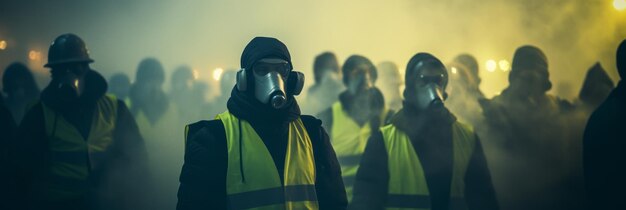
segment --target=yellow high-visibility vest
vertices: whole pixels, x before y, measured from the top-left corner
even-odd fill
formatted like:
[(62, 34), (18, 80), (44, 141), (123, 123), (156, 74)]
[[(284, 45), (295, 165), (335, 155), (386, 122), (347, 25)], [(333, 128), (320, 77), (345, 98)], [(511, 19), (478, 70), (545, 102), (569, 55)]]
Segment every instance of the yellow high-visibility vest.
[[(331, 142), (336, 153), (340, 166), (348, 200), (351, 201), (354, 182), (359, 165), (361, 157), (364, 151), (371, 133), (371, 129), (370, 122), (365, 123), (363, 126), (359, 126), (346, 112), (343, 108), (341, 102), (335, 102), (332, 106), (332, 114), (333, 120), (331, 134)], [(386, 108), (381, 116), (381, 125), (384, 120), (388, 112), (387, 112)]]
[(50, 166), (46, 175), (40, 186), (36, 186), (35, 196), (41, 199), (49, 201), (59, 201), (79, 198), (87, 193), (89, 189), (89, 179), (91, 171), (100, 167), (105, 159), (105, 153), (113, 141), (113, 134), (116, 124), (118, 104), (117, 99), (113, 96), (108, 95), (98, 100), (95, 109), (88, 138), (86, 139), (82, 136), (80, 132), (59, 113), (49, 107), (42, 102), (43, 114), (45, 123), (45, 127), (50, 153)]
[(285, 159), (284, 179), (282, 183), (271, 155), (262, 140), (247, 121), (238, 119), (227, 111), (217, 116), (223, 123), (227, 140), (228, 160), (226, 187), (229, 209), (235, 210), (244, 209), (273, 210), (300, 210), (319, 209), (315, 187), (316, 176), (314, 156), (310, 138), (300, 118), (290, 123), (287, 151)]
[[(386, 210), (427, 210), (431, 209), (431, 200), (425, 174), (418, 156), (408, 136), (393, 125), (388, 125), (381, 129), (386, 147), (388, 159), (389, 184), (386, 205)], [(470, 159), (474, 151), (476, 138), (472, 128), (456, 121), (452, 126), (453, 142), (453, 170), (449, 205), (449, 209), (455, 210), (468, 209), (464, 197), (465, 186), (464, 179)]]

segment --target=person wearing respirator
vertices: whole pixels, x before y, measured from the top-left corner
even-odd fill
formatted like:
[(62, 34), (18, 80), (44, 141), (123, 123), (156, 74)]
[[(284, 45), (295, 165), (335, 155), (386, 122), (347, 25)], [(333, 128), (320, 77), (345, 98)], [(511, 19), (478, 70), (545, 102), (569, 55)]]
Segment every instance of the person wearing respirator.
[(373, 131), (377, 131), (381, 125), (387, 123), (393, 113), (385, 108), (385, 100), (380, 90), (374, 86), (377, 78), (377, 70), (370, 60), (365, 57), (358, 55), (353, 55), (346, 60), (342, 68), (343, 80), (346, 90), (339, 95), (339, 100), (332, 105), (332, 107), (319, 114), (324, 126), (329, 132), (333, 146), (337, 154), (342, 170), (342, 174), (348, 197), (350, 201), (354, 177), (358, 169), (360, 158), (367, 144), (367, 140)]
[(443, 104), (447, 96), (445, 89), (448, 79), (447, 71), (442, 63), (435, 57), (426, 53), (417, 53), (408, 63), (406, 72), (403, 108), (393, 118), (391, 124), (383, 127), (380, 132), (372, 134), (363, 155), (354, 188), (354, 197), (349, 209), (430, 209), (434, 210), (463, 209), (498, 209), (494, 190), (479, 139), (470, 126), (459, 123)]
[(146, 183), (146, 153), (141, 136), (134, 119), (124, 103), (113, 96), (106, 95), (107, 83), (99, 73), (89, 67), (89, 63), (93, 62), (82, 39), (73, 34), (64, 34), (55, 39), (50, 48), (46, 67), (51, 68), (52, 80), (42, 93), (40, 99), (26, 114), (24, 120), (18, 129), (18, 135), (12, 159), (17, 162), (20, 188), (14, 191), (27, 205), (22, 208), (31, 209), (133, 209), (141, 208), (142, 201), (134, 196), (151, 183)]
[(313, 117), (300, 114), (300, 110), (294, 95), (298, 95), (303, 87), (304, 75), (293, 70), (290, 54), (286, 46), (276, 38), (256, 37), (245, 47), (241, 59), (241, 69), (237, 74), (237, 82), (227, 103), (227, 111), (217, 115), (216, 120), (202, 121), (187, 126), (185, 162), (180, 177), (178, 209), (346, 209), (347, 202), (336, 157), (327, 135), (321, 126), (321, 122)]

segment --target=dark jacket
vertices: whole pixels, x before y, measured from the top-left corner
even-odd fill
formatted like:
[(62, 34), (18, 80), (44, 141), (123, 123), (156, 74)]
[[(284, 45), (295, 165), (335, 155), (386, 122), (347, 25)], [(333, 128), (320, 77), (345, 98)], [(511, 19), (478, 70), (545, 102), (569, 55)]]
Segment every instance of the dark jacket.
[(622, 80), (609, 96), (591, 116), (587, 124), (584, 135), (583, 146), (583, 162), (586, 190), (589, 201), (589, 209), (626, 209), (626, 179), (626, 170), (623, 166), (626, 161), (626, 85)]
[(61, 114), (70, 123), (85, 137), (89, 136), (92, 121), (97, 101), (103, 97), (107, 88), (106, 81), (96, 71), (89, 71), (85, 77), (85, 92), (78, 98), (66, 94), (56, 89), (58, 85), (54, 79), (42, 93), (41, 100), (28, 111), (18, 129), (16, 139), (11, 146), (11, 160), (16, 168), (18, 188), (14, 191), (20, 199), (16, 204), (15, 209), (40, 208), (52, 208), (51, 206), (61, 209), (136, 209), (142, 206), (143, 197), (136, 197), (140, 195), (146, 195), (149, 177), (146, 173), (146, 153), (143, 141), (134, 119), (122, 100), (117, 101), (118, 106), (115, 130), (113, 136), (113, 142), (106, 153), (107, 158), (102, 164), (100, 170), (90, 172), (89, 180), (92, 185), (92, 190), (85, 198), (61, 203), (48, 203), (36, 202), (30, 193), (37, 183), (47, 172), (50, 163), (48, 139), (46, 135), (42, 103)]
[[(11, 113), (5, 105), (2, 96), (0, 96), (0, 171), (11, 171), (10, 166), (8, 160), (8, 149), (9, 143), (13, 141), (14, 135), (16, 128), (15, 122), (12, 117)], [(8, 203), (12, 200), (12, 193), (10, 190), (15, 186), (12, 186), (14, 178), (12, 173), (0, 173), (0, 209), (9, 209)]]
[[(392, 122), (398, 129), (406, 133), (410, 138), (423, 166), (430, 194), (432, 210), (447, 210), (450, 192), (453, 166), (452, 135), (452, 125), (457, 119), (446, 110), (436, 114), (420, 114), (405, 108), (396, 114)], [(360, 167), (356, 177), (353, 200), (349, 209), (384, 209), (388, 192), (389, 173), (388, 168), (387, 152), (381, 132), (375, 132), (370, 138), (360, 163)], [(474, 152), (470, 160), (465, 177), (465, 198), (470, 210), (486, 210), (499, 209), (486, 160), (480, 142), (476, 136), (477, 141)]]
[[(331, 145), (327, 134), (321, 126), (321, 122), (313, 117), (300, 114), (299, 108), (294, 98), (290, 98), (291, 103), (281, 110), (275, 110), (262, 104), (252, 97), (233, 89), (232, 93), (227, 105), (229, 112), (240, 119), (248, 121), (264, 142), (273, 159), (282, 181), (287, 147), (288, 131), (288, 124), (300, 116), (312, 141), (316, 170), (316, 191), (320, 209), (346, 209), (347, 201), (340, 170), (335, 153)], [(178, 194), (178, 210), (207, 209), (227, 209), (228, 203), (226, 190), (227, 162), (228, 155), (224, 125), (220, 120), (212, 120), (208, 121), (202, 121), (189, 125), (189, 133), (186, 140), (185, 162), (180, 177), (180, 186)]]

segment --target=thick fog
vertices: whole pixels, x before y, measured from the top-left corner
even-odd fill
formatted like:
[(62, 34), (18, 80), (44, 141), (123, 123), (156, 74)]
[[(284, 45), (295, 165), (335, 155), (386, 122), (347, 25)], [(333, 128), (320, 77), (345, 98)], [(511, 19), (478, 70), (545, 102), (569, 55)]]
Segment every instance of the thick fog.
[[(49, 71), (45, 67), (49, 43), (58, 35), (71, 32), (84, 39), (95, 62), (90, 66), (107, 78), (117, 73), (126, 73), (133, 84), (140, 61), (146, 58), (154, 58), (162, 64), (166, 76), (160, 91), (170, 99), (170, 105), (163, 108), (161, 124), (153, 123), (150, 128), (143, 128), (139, 119), (140, 130), (145, 138), (155, 182), (168, 183), (156, 190), (165, 205), (173, 206), (176, 198), (177, 180), (183, 160), (184, 125), (203, 119), (210, 119), (225, 109), (227, 95), (234, 82), (233, 72), (240, 67), (239, 62), (243, 48), (254, 36), (269, 36), (278, 38), (286, 44), (290, 51), (294, 68), (306, 74), (305, 90), (313, 84), (313, 58), (322, 52), (329, 51), (336, 53), (340, 65), (350, 55), (359, 54), (367, 57), (377, 64), (387, 60), (395, 63), (403, 76), (408, 61), (416, 52), (430, 52), (447, 64), (460, 53), (469, 53), (477, 58), (482, 79), (480, 88), (487, 98), (495, 97), (507, 86), (512, 56), (516, 48), (529, 44), (541, 48), (548, 57), (550, 76), (553, 86), (550, 93), (575, 102), (588, 69), (599, 61), (613, 81), (619, 80), (615, 65), (615, 48), (626, 36), (626, 10), (619, 11), (613, 0), (476, 0), (472, 1), (460, 0), (319, 0), (313, 1), (265, 0), (157, 1), (142, 0), (132, 1), (76, 0), (56, 1), (38, 0), (4, 1), (0, 4), (0, 74), (13, 61), (24, 62), (33, 70), (40, 89), (49, 83)], [(191, 69), (194, 92), (177, 94), (171, 80), (174, 71), (185, 66)], [(497, 185), (503, 182), (498, 166), (512, 158), (487, 141), (485, 148), (489, 162), (495, 164), (494, 181)], [(563, 155), (569, 164), (577, 164), (579, 160), (570, 160), (571, 156), (578, 158), (580, 153)], [(566, 142), (567, 148), (560, 150), (580, 150), (580, 145)], [(203, 95), (210, 105), (198, 105), (199, 95)], [(204, 110), (188, 116), (179, 113), (191, 110)], [(575, 140), (582, 135), (580, 127), (570, 128), (576, 132)], [(572, 166), (572, 171), (580, 172), (579, 168)], [(580, 117), (586, 121), (587, 113)], [(227, 85), (219, 84), (228, 79)], [(297, 98), (304, 100), (306, 95)]]
[[(376, 62), (388, 60), (394, 61), (403, 69), (410, 56), (418, 51), (428, 51), (447, 61), (462, 52), (472, 53), (477, 57), (483, 71), (488, 60), (511, 60), (513, 50), (523, 44), (537, 45), (548, 54), (552, 79), (556, 87), (567, 82), (575, 94), (579, 88), (585, 71), (596, 61), (602, 62), (612, 78), (617, 76), (614, 65), (614, 48), (626, 34), (626, 12), (616, 11), (611, 0), (507, 1), (486, 0), (476, 1), (446, 0), (440, 1), (411, 0), (391, 1), (214, 1), (139, 1), (126, 2), (92, 1), (8, 1), (0, 9), (0, 37), (8, 43), (6, 50), (2, 51), (2, 66), (14, 59), (28, 61), (29, 50), (41, 52), (40, 62), (30, 62), (30, 67), (43, 74), (47, 71), (41, 67), (45, 60), (48, 43), (60, 33), (72, 32), (84, 37), (96, 62), (93, 67), (107, 76), (120, 71), (129, 73), (132, 77), (140, 59), (149, 56), (159, 58), (169, 74), (180, 64), (186, 64), (197, 70), (201, 79), (211, 82), (214, 70), (218, 68), (238, 68), (241, 50), (252, 36), (276, 36), (288, 45), (291, 51), (295, 68), (307, 73), (309, 79), (306, 85), (310, 85), (312, 62), (315, 55), (326, 50), (334, 51), (342, 61), (353, 53), (363, 54)], [(481, 87), (487, 96), (493, 96), (506, 86), (506, 72), (481, 71), (484, 81)], [(211, 96), (218, 93), (213, 87)]]

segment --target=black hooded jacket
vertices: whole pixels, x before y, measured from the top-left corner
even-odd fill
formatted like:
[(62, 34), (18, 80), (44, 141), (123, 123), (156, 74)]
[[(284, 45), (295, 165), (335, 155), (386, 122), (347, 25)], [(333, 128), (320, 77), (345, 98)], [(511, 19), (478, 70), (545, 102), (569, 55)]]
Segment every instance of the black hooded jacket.
[[(247, 92), (241, 92), (235, 87), (227, 104), (228, 111), (240, 119), (248, 121), (264, 143), (272, 157), (281, 180), (283, 179), (284, 164), (288, 140), (288, 127), (289, 123), (299, 118), (302, 120), (311, 140), (315, 160), (316, 180), (315, 186), (320, 209), (338, 210), (347, 208), (347, 201), (340, 170), (335, 153), (331, 145), (327, 134), (321, 126), (321, 121), (311, 116), (301, 115), (299, 107), (294, 97), (290, 95), (287, 103), (283, 108), (276, 110), (260, 102)], [(210, 209), (228, 209), (226, 186), (228, 155), (226, 137), (224, 126), (221, 120), (211, 120), (209, 121), (202, 121), (189, 125), (185, 149), (185, 159), (180, 178), (180, 186), (178, 194), (177, 210)], [(291, 61), (286, 47), (276, 39), (268, 38), (255, 38), (246, 48), (242, 56), (241, 66), (249, 72), (254, 62), (261, 59), (271, 57)]]
[[(407, 109), (405, 101), (405, 108), (399, 111), (392, 120), (392, 124), (408, 135), (423, 166), (430, 193), (432, 210), (447, 210), (451, 186), (453, 162), (452, 139), (452, 125), (457, 119), (446, 109), (436, 113), (421, 113), (415, 110)], [(375, 132), (370, 138), (362, 158), (359, 170), (356, 177), (353, 200), (349, 209), (359, 210), (372, 209), (384, 209), (388, 190), (388, 182), (389, 178), (387, 152), (381, 132)], [(470, 210), (486, 210), (499, 209), (489, 171), (480, 141), (477, 136), (476, 146), (469, 163), (465, 177), (465, 199)]]
[[(69, 95), (57, 89), (58, 83), (54, 79), (42, 93), (40, 102), (36, 103), (26, 114), (17, 131), (16, 140), (10, 144), (10, 157), (17, 177), (15, 193), (17, 200), (15, 204), (16, 209), (26, 208), (30, 205), (44, 205), (33, 208), (42, 208), (47, 205), (34, 201), (30, 194), (32, 189), (50, 165), (48, 139), (46, 135), (44, 114), (42, 108), (42, 103), (61, 114), (70, 123), (85, 137), (89, 136), (91, 126), (97, 101), (106, 95), (107, 84), (103, 77), (95, 71), (89, 70), (85, 76), (85, 85), (84, 93), (79, 97)], [(123, 101), (118, 100), (118, 110), (112, 144), (107, 151), (107, 158), (103, 163), (101, 170), (91, 171), (90, 176), (94, 193), (87, 196), (95, 196), (95, 200), (85, 201), (70, 201), (64, 204), (56, 203), (57, 207), (65, 209), (79, 208), (88, 209), (106, 208), (129, 209), (140, 207), (140, 199), (135, 197), (146, 190), (148, 177), (146, 173), (146, 151), (135, 121)], [(100, 199), (95, 194), (101, 194), (108, 193), (115, 196), (115, 202), (108, 202)], [(111, 191), (104, 192), (102, 186)], [(78, 206), (87, 203), (86, 206)]]
[(622, 79), (608, 97), (591, 116), (585, 129), (583, 144), (583, 162), (586, 190), (590, 205), (588, 209), (626, 209), (626, 200), (622, 198), (626, 197), (626, 180), (623, 179), (626, 175), (626, 170), (622, 167), (626, 159), (626, 125), (626, 112), (624, 108), (626, 107), (626, 85)]

